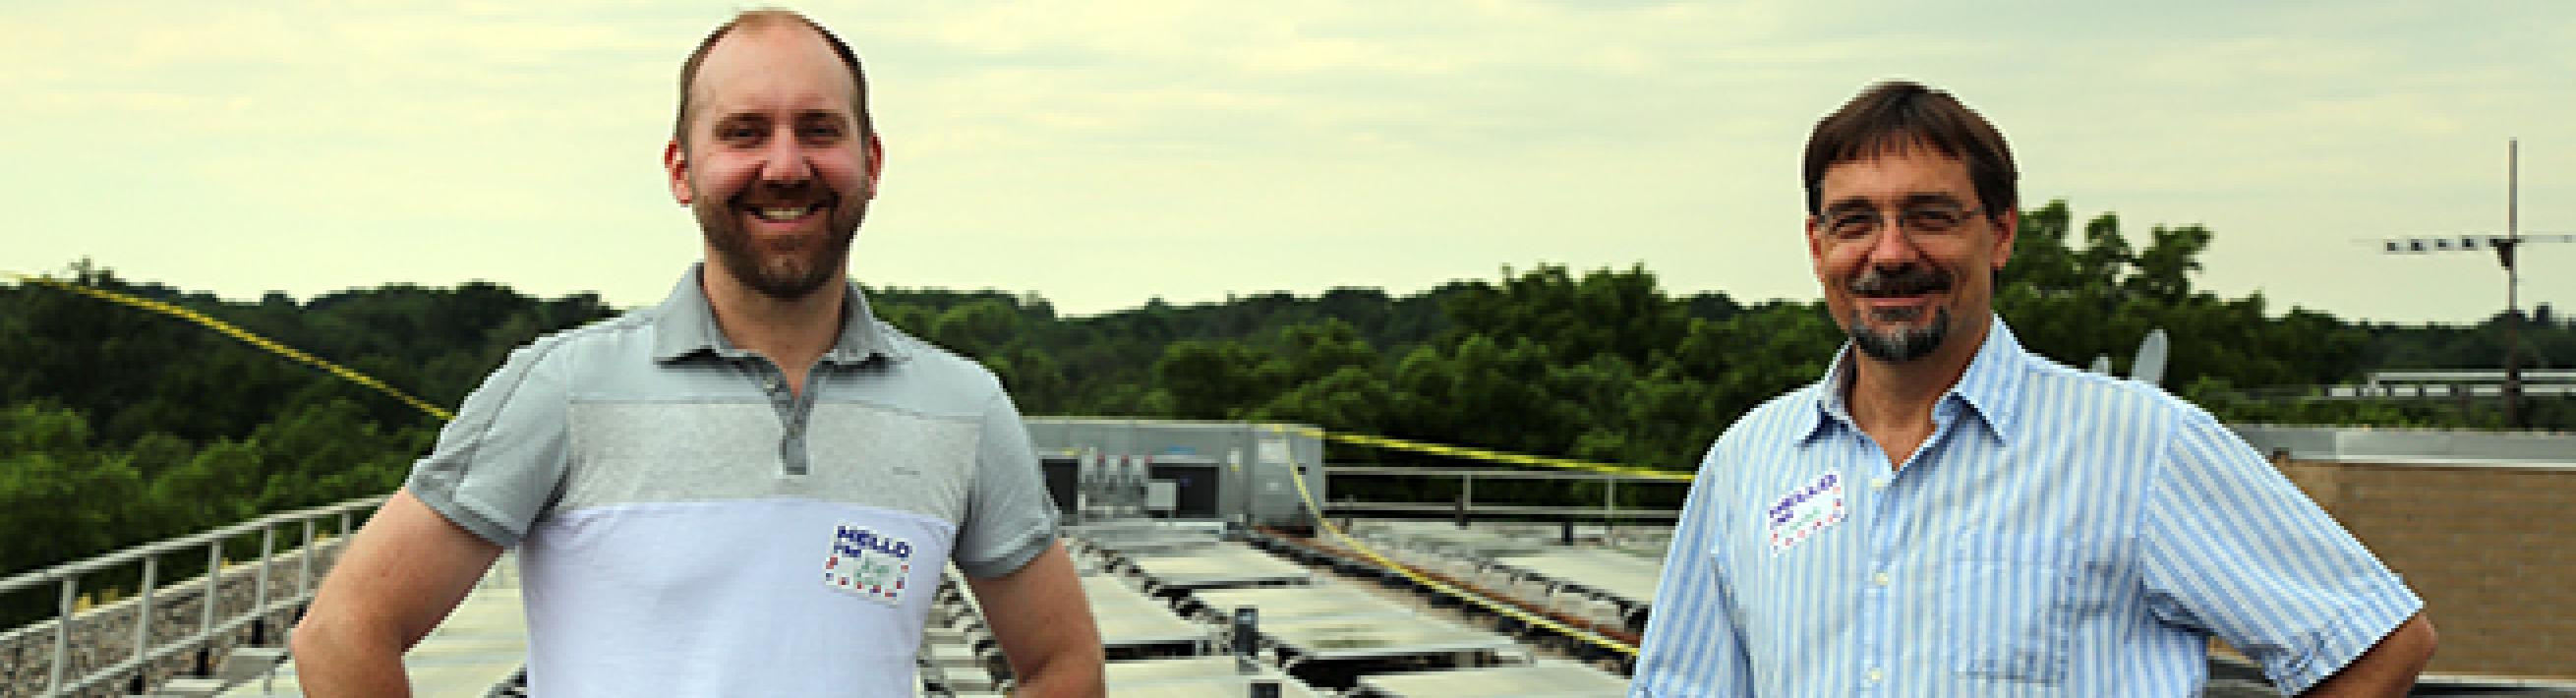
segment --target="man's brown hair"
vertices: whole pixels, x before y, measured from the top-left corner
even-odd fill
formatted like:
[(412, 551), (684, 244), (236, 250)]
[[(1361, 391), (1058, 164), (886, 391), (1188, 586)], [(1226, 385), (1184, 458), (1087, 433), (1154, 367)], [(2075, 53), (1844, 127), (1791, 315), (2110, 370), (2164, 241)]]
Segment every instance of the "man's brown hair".
[(853, 103), (862, 137), (873, 138), (875, 133), (867, 105), (866, 81), (859, 58), (850, 47), (824, 26), (797, 12), (775, 8), (765, 8), (742, 12), (707, 35), (685, 61), (679, 79), (679, 104), (672, 138), (686, 146), (694, 81), (708, 53), (722, 39), (738, 29), (747, 27), (756, 28), (793, 23), (812, 30), (824, 40), (837, 55), (852, 75), (854, 96)]
[(1963, 161), (1986, 218), (1997, 220), (2016, 206), (2018, 172), (2003, 135), (1985, 119), (1949, 94), (1911, 81), (1893, 80), (1875, 84), (1817, 123), (1805, 150), (1804, 173), (1807, 212), (1812, 216), (1821, 213), (1821, 181), (1827, 169), (1833, 165), (1915, 147), (1927, 147)]

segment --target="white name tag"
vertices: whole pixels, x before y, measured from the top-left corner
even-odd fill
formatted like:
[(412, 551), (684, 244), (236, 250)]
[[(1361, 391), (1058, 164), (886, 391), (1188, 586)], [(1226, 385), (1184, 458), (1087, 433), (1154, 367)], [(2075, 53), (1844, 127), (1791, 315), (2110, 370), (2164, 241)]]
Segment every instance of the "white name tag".
[(838, 527), (823, 567), (823, 582), (825, 586), (885, 604), (897, 605), (904, 594), (914, 548), (909, 542), (855, 525), (843, 524)]
[(1828, 471), (1817, 479), (1794, 490), (1767, 508), (1762, 514), (1767, 524), (1769, 542), (1775, 555), (1784, 552), (1829, 527), (1843, 520), (1845, 507), (1842, 480), (1838, 471)]

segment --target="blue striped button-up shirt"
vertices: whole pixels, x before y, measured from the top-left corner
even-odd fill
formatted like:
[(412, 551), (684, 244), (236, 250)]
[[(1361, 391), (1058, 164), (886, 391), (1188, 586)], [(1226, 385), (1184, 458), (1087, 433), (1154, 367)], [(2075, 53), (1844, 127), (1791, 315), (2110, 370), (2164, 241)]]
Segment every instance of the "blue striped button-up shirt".
[(2149, 386), (2073, 370), (2024, 351), (1999, 319), (1963, 377), (1934, 407), (1934, 432), (1900, 469), (1851, 420), (1839, 391), (1850, 360), (1848, 347), (1823, 380), (1754, 408), (1717, 440), (1703, 462), (1673, 539), (1631, 696), (2191, 696), (2205, 679), (2206, 638), (2219, 636), (2257, 661), (2278, 686), (2295, 694), (2332, 674), (2420, 609), (2421, 601), (2392, 573), (2273, 467), (2207, 413)]

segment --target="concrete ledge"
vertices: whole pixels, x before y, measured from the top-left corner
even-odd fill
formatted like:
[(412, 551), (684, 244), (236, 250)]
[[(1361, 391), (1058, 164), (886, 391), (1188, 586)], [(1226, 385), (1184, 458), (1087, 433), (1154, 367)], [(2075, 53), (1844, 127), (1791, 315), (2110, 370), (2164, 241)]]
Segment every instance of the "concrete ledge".
[(227, 682), (221, 679), (207, 678), (180, 678), (165, 682), (151, 693), (141, 695), (153, 698), (211, 698), (224, 690)]
[(222, 662), (217, 678), (227, 681), (245, 681), (265, 675), (288, 658), (288, 650), (280, 647), (241, 647), (233, 650)]

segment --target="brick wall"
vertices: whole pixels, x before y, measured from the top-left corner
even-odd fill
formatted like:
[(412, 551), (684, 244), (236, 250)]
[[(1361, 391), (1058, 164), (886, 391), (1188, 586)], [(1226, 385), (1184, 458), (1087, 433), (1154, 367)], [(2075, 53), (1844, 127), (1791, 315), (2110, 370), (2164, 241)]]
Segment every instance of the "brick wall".
[(2576, 466), (2501, 466), (2300, 461), (2280, 459), (2282, 470), (2406, 580), (2425, 600), (2442, 642), (2428, 672), (2485, 676), (2576, 679)]

